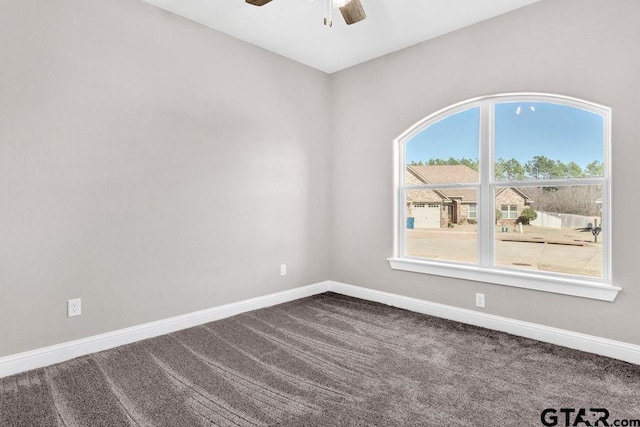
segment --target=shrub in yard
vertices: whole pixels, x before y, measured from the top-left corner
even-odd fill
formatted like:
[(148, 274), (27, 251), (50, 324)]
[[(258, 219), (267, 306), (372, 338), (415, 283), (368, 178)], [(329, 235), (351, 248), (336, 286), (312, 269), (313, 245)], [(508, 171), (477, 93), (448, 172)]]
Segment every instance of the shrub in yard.
[(495, 219), (496, 225), (501, 218), (502, 218), (502, 214), (501, 210), (497, 209), (495, 209)]
[(522, 210), (520, 217), (516, 221), (525, 225), (529, 225), (531, 220), (532, 221), (537, 218), (537, 214), (536, 211), (529, 207)]

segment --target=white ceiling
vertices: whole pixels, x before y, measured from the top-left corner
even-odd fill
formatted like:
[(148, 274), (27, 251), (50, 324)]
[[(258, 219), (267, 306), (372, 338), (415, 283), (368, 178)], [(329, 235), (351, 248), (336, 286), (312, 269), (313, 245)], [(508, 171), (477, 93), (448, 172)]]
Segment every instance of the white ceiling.
[(333, 10), (333, 24), (331, 28), (323, 25), (325, 0), (275, 0), (261, 7), (252, 6), (243, 0), (142, 0), (158, 7), (325, 72), (331, 73), (519, 8), (535, 3), (540, 0), (360, 0), (367, 14), (367, 19), (349, 26), (345, 24), (338, 9)]

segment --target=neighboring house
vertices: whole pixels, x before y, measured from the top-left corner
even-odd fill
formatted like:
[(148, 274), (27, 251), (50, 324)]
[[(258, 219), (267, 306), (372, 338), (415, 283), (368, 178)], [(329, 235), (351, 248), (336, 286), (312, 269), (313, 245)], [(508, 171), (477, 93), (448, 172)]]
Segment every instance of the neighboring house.
[[(446, 228), (449, 224), (469, 222), (474, 222), (477, 218), (477, 193), (475, 189), (463, 189), (423, 190), (407, 190), (406, 195), (407, 217), (414, 218), (414, 228)], [(406, 185), (435, 184), (468, 183), (478, 182), (478, 172), (464, 165), (414, 165), (406, 167)], [(506, 187), (499, 190), (496, 195), (496, 208), (502, 212), (502, 218), (498, 224), (506, 224), (513, 223), (520, 215), (523, 209), (533, 202), (529, 196), (520, 189), (513, 187)]]

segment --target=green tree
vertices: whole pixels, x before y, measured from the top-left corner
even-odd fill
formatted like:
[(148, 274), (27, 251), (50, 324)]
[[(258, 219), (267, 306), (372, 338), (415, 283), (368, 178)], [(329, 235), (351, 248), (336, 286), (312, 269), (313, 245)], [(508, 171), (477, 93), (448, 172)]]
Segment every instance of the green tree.
[(472, 169), (477, 171), (479, 170), (478, 159), (472, 160), (473, 159), (462, 158), (459, 162), (461, 163), (458, 163), (466, 166)]
[[(452, 157), (447, 159), (434, 158), (430, 159), (423, 164), (428, 165), (464, 165), (474, 170), (478, 171), (479, 167), (478, 159), (472, 160), (474, 159), (468, 159), (466, 158), (456, 159)], [(422, 161), (418, 164), (414, 161), (411, 165), (422, 165)]]
[(516, 221), (525, 225), (529, 225), (531, 220), (532, 221), (537, 218), (537, 214), (535, 210), (529, 207), (526, 208), (522, 210), (520, 217)]
[(584, 177), (585, 173), (580, 166), (576, 163), (572, 161), (568, 163), (567, 164), (567, 177), (573, 178), (577, 178)]
[(452, 157), (448, 159), (447, 160), (438, 158), (436, 159), (431, 159), (426, 163), (429, 165), (456, 165), (460, 164), (460, 161)]
[(564, 169), (566, 169), (566, 165), (559, 161), (555, 161), (544, 156), (534, 156), (533, 160), (528, 161), (524, 166), (527, 176), (533, 179), (547, 179), (560, 178), (565, 174)]
[(501, 210), (496, 208), (495, 211), (495, 223), (497, 224), (500, 219), (502, 218), (502, 214)]
[(597, 160), (594, 160), (594, 161), (588, 164), (585, 168), (585, 172), (586, 176), (591, 177), (599, 177), (604, 176), (604, 167), (603, 163)]
[(570, 177), (570, 175), (568, 165), (564, 164), (562, 161), (558, 160), (555, 161), (555, 166), (552, 170), (551, 173), (551, 177), (556, 178), (566, 178)]
[(513, 158), (506, 160), (502, 158), (497, 159), (494, 165), (494, 170), (496, 179), (501, 180), (520, 180), (524, 179), (525, 175), (525, 169), (521, 163), (517, 159)]

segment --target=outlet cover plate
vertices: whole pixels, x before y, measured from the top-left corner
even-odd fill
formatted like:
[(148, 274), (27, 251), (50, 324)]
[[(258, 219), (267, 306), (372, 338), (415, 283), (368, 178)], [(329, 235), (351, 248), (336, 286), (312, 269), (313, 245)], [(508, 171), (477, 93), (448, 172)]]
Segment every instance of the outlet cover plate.
[(67, 305), (67, 311), (68, 317), (73, 317), (82, 315), (81, 314), (81, 300), (82, 299), (78, 298), (76, 299), (72, 299), (68, 300)]
[(476, 306), (482, 308), (486, 307), (485, 306), (485, 294), (481, 293), (476, 293)]

